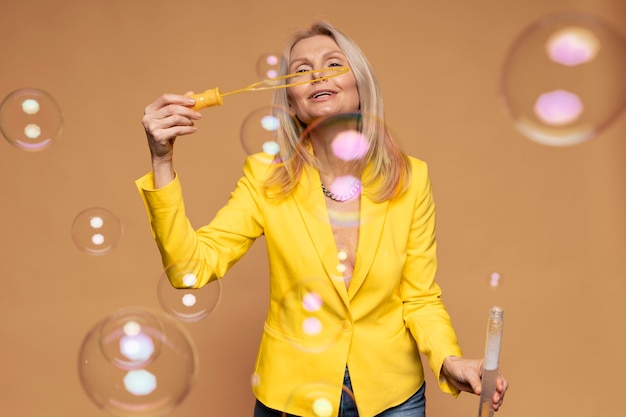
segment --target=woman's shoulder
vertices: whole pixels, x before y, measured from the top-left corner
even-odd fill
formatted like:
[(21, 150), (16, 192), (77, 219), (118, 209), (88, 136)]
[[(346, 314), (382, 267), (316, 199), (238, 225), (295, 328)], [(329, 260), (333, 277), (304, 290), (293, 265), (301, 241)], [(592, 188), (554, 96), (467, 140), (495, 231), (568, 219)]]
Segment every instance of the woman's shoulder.
[(245, 161), (243, 169), (245, 175), (262, 183), (268, 177), (272, 170), (272, 169), (276, 167), (276, 163), (273, 157), (264, 153), (256, 153), (248, 156)]
[(414, 156), (408, 155), (407, 157), (410, 163), (411, 170), (412, 172), (412, 176), (416, 176), (421, 177), (428, 176), (428, 166), (427, 162)]

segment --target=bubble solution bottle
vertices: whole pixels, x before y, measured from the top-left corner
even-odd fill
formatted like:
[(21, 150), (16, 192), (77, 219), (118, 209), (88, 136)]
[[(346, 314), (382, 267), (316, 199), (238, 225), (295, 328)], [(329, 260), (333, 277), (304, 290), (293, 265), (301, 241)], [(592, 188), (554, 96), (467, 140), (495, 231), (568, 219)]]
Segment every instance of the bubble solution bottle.
[(496, 390), (496, 382), (498, 374), (499, 360), (503, 326), (503, 309), (498, 306), (492, 306), (490, 310), (490, 314), (488, 322), (483, 372), (478, 417), (492, 417), (495, 413), (491, 406), (492, 402), (492, 398)]

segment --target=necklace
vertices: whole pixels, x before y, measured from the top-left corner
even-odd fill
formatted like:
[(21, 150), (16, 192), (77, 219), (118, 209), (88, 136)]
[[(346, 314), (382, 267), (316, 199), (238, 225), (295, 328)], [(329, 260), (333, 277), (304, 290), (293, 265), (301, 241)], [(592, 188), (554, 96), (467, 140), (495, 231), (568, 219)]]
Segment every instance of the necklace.
[(326, 187), (322, 182), (321, 187), (323, 192), (325, 196), (335, 201), (342, 202), (349, 200), (353, 197), (359, 192), (361, 188), (361, 184), (359, 180), (355, 180), (351, 188), (346, 193), (342, 194), (335, 194), (328, 189)]

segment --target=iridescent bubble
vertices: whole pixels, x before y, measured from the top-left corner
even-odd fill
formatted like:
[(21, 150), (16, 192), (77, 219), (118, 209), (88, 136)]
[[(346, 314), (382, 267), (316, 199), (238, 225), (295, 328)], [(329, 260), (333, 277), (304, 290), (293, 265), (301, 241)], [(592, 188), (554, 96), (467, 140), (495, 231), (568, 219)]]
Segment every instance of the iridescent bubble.
[(283, 127), (282, 125), (287, 120), (292, 120), (288, 111), (278, 108), (269, 106), (260, 108), (253, 111), (245, 118), (240, 131), (241, 143), (246, 154), (253, 155), (257, 158), (269, 164), (281, 163), (291, 154), (281, 144), (280, 135)]
[(0, 130), (9, 143), (25, 151), (35, 152), (48, 148), (58, 137), (61, 133), (63, 125), (63, 115), (57, 102), (50, 94), (42, 90), (34, 88), (25, 88), (11, 92), (0, 104)]
[(276, 78), (279, 74), (279, 67), (280, 63), (281, 55), (276, 53), (265, 53), (260, 56), (257, 61), (256, 71), (258, 76), (263, 80), (268, 79)]
[(186, 322), (196, 322), (205, 318), (216, 309), (221, 298), (221, 281), (217, 280), (207, 283), (201, 282), (199, 278), (202, 270), (206, 267), (205, 263), (199, 260), (188, 260), (175, 263), (167, 267), (159, 279), (157, 287), (157, 294), (159, 302), (164, 311), (176, 319)]
[(579, 144), (596, 136), (618, 117), (626, 102), (626, 42), (612, 27), (597, 17), (581, 13), (564, 13), (542, 18), (525, 29), (516, 39), (506, 57), (502, 72), (501, 91), (504, 103), (519, 131), (534, 142), (549, 146), (567, 146)]
[(103, 255), (112, 252), (118, 245), (121, 239), (122, 233), (122, 226), (120, 221), (117, 216), (107, 209), (100, 207), (93, 207), (84, 210), (77, 215), (73, 222), (71, 230), (72, 237), (75, 244), (81, 251), (91, 255)]
[(349, 401), (354, 402), (354, 395), (350, 389), (344, 385), (337, 385), (325, 382), (310, 382), (302, 385), (295, 389), (291, 394), (286, 405), (287, 409), (293, 404), (298, 404), (299, 407), (305, 409), (304, 415), (308, 417), (333, 417), (339, 415), (339, 410), (334, 406), (339, 404), (339, 396), (344, 401)]
[[(343, 301), (336, 296), (337, 292), (332, 283), (327, 279), (306, 279), (294, 284), (280, 299), (279, 325), (283, 331), (289, 338), (297, 349), (312, 353), (324, 351), (333, 345), (341, 336), (345, 328), (336, 324), (340, 322), (345, 323), (345, 327), (351, 327), (348, 320), (349, 315)], [(343, 281), (336, 285), (344, 285)]]
[(81, 384), (88, 397), (101, 409), (116, 416), (127, 417), (158, 417), (166, 415), (182, 402), (191, 388), (197, 375), (198, 359), (192, 340), (180, 324), (165, 314), (145, 309), (130, 308), (121, 310), (97, 322), (89, 331), (83, 340), (79, 350), (78, 371)]

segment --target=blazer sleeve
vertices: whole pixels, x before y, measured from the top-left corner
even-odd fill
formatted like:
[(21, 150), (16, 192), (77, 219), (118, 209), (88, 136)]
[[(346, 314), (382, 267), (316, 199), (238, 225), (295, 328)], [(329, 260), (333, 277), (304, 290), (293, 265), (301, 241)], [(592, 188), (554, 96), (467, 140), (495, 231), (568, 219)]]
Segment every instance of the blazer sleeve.
[(149, 173), (135, 181), (145, 206), (150, 223), (150, 228), (162, 258), (163, 265), (174, 287), (185, 287), (180, 276), (176, 271), (176, 265), (193, 263), (198, 266), (195, 272), (197, 279), (193, 287), (200, 287), (215, 279), (222, 278), (225, 274), (247, 251), (258, 237), (263, 234), (263, 223), (258, 199), (261, 192), (260, 169), (250, 157), (244, 166), (243, 176), (239, 180), (228, 201), (208, 224), (195, 230), (186, 215), (181, 183), (178, 174), (170, 184), (158, 189), (153, 189), (153, 174)]
[(405, 323), (416, 341), (421, 352), (427, 356), (430, 368), (438, 379), (441, 389), (457, 397), (459, 390), (445, 380), (441, 374), (441, 369), (444, 359), (448, 356), (458, 356), (462, 355), (450, 317), (441, 299), (441, 290), (435, 280), (437, 268), (435, 228), (435, 209), (426, 162), (413, 160), (412, 190), (410, 194), (415, 195), (413, 216), (407, 247), (407, 256), (400, 287), (400, 291), (403, 302), (403, 312)]

